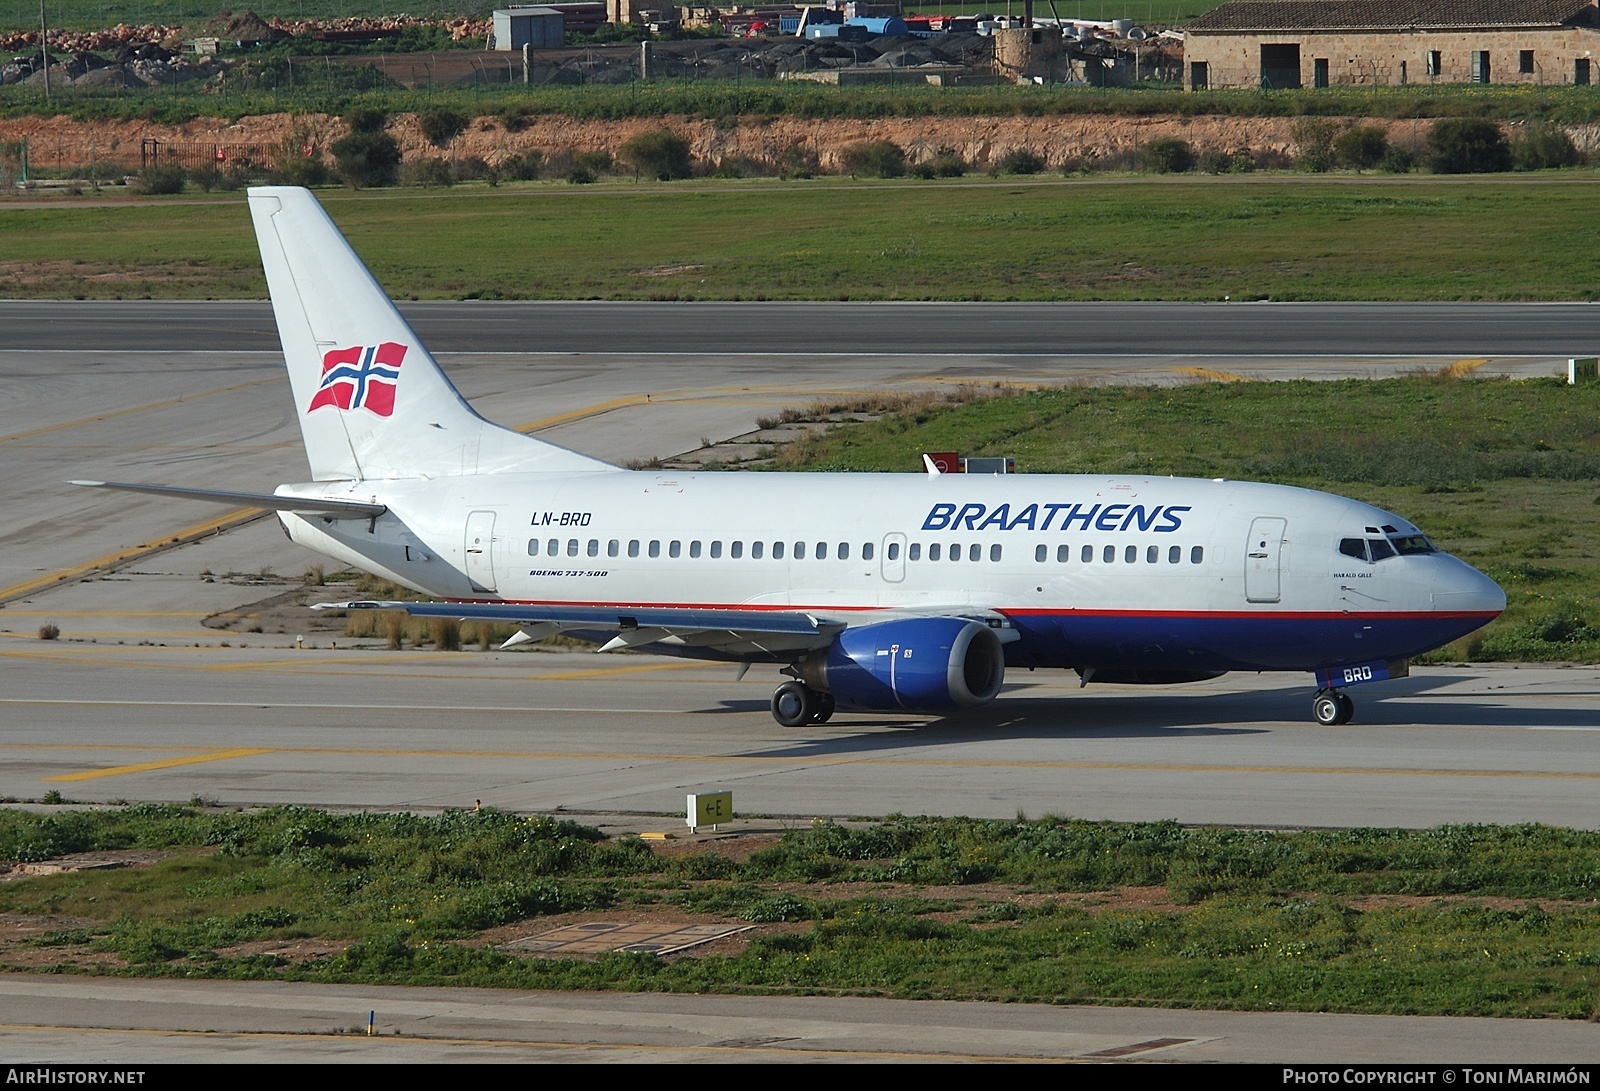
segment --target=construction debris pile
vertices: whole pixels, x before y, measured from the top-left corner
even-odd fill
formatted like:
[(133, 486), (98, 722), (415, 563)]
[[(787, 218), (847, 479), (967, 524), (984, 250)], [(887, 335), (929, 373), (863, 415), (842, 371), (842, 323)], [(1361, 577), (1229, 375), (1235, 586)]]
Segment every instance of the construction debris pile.
[[(68, 60), (53, 58), (47, 70), (51, 87), (68, 85), (107, 88), (125, 87), (137, 88), (208, 79), (222, 71), (223, 65), (214, 57), (186, 57), (154, 41), (136, 45), (128, 43), (117, 49), (113, 60), (91, 51), (75, 51)], [(0, 66), (0, 85), (16, 84), (43, 85), (47, 75), (41, 56), (36, 52), (29, 56), (17, 57)]]

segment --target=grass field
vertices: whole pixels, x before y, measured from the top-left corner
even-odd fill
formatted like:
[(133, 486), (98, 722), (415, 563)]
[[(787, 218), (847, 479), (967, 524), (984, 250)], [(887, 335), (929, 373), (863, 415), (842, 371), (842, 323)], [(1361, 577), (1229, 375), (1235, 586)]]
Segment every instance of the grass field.
[[(836, 179), (639, 184), (617, 180), (585, 187), (546, 183), (353, 193), (335, 188), (320, 194), (329, 211), (391, 294), (403, 298), (912, 299), (1063, 300), (1120, 299), (1429, 300), (1583, 300), (1600, 296), (1600, 272), (1590, 246), (1600, 229), (1593, 174), (1583, 170), (1494, 180), (1064, 179), (864, 182)], [(265, 295), (242, 194), (110, 202), (0, 203), (0, 294), (18, 298), (239, 298)]]
[[(1593, 1017), (1600, 974), (1600, 834), (1529, 826), (1279, 833), (1068, 821), (893, 820), (859, 830), (824, 824), (748, 846), (736, 841), (677, 851), (629, 838), (609, 842), (575, 824), (489, 812), (439, 815), (334, 815), (296, 807), (242, 815), (143, 805), (113, 812), (0, 812), (0, 859), (36, 860), (75, 850), (144, 850), (145, 866), (42, 876), (0, 885), (0, 910), (38, 923), (8, 930), (0, 967), (161, 976), (693, 992), (786, 992), (1421, 1014)], [(612, 953), (595, 959), (533, 957), (496, 950), (488, 941), (609, 914), (614, 919), (731, 920), (760, 926), (734, 947), (695, 958)], [(299, 954), (273, 954), (271, 940), (292, 941)]]
[(1489, 627), (1432, 658), (1600, 661), (1600, 385), (1569, 387), (1559, 380), (1468, 380), (1424, 376), (1373, 382), (1206, 383), (1174, 388), (1115, 387), (1054, 389), (893, 414), (877, 422), (840, 426), (782, 449), (778, 465), (792, 470), (911, 471), (928, 449), (1014, 456), (1024, 472), (1149, 474), (1273, 481), (1324, 489), (1377, 504), (1413, 520), (1441, 546), (1487, 572), (1508, 592), (1508, 611)]

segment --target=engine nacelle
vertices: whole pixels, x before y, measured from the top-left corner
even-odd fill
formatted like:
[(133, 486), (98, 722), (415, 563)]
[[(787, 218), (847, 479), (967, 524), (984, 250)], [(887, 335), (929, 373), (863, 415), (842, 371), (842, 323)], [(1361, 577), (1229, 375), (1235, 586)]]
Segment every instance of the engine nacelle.
[(994, 698), (1002, 687), (1005, 663), (1001, 642), (993, 630), (977, 621), (952, 617), (907, 618), (844, 630), (827, 650), (811, 653), (799, 663), (802, 680), (813, 689), (830, 692), (840, 706), (861, 709), (926, 709), (981, 706)]

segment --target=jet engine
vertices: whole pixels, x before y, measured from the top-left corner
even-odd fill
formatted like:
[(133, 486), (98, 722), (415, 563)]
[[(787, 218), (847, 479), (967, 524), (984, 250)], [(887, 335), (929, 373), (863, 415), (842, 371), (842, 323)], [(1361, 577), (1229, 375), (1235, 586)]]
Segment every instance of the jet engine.
[(930, 617), (895, 620), (844, 630), (828, 649), (810, 654), (799, 663), (800, 678), (811, 689), (832, 695), (839, 706), (858, 709), (929, 709), (979, 706), (995, 698), (1003, 683), (1005, 663), (1001, 642), (993, 630), (978, 621), (953, 617)]

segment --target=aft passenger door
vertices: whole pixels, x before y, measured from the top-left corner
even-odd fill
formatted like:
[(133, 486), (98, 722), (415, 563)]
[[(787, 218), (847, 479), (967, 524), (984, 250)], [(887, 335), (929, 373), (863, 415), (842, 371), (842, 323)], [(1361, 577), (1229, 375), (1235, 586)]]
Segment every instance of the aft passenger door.
[(1253, 520), (1245, 554), (1245, 593), (1248, 603), (1275, 603), (1281, 600), (1281, 555), (1287, 522), (1284, 518), (1262, 517)]
[(491, 511), (474, 511), (468, 517), (465, 534), (465, 567), (472, 589), (478, 592), (496, 592), (493, 551), (493, 534), (495, 513)]

